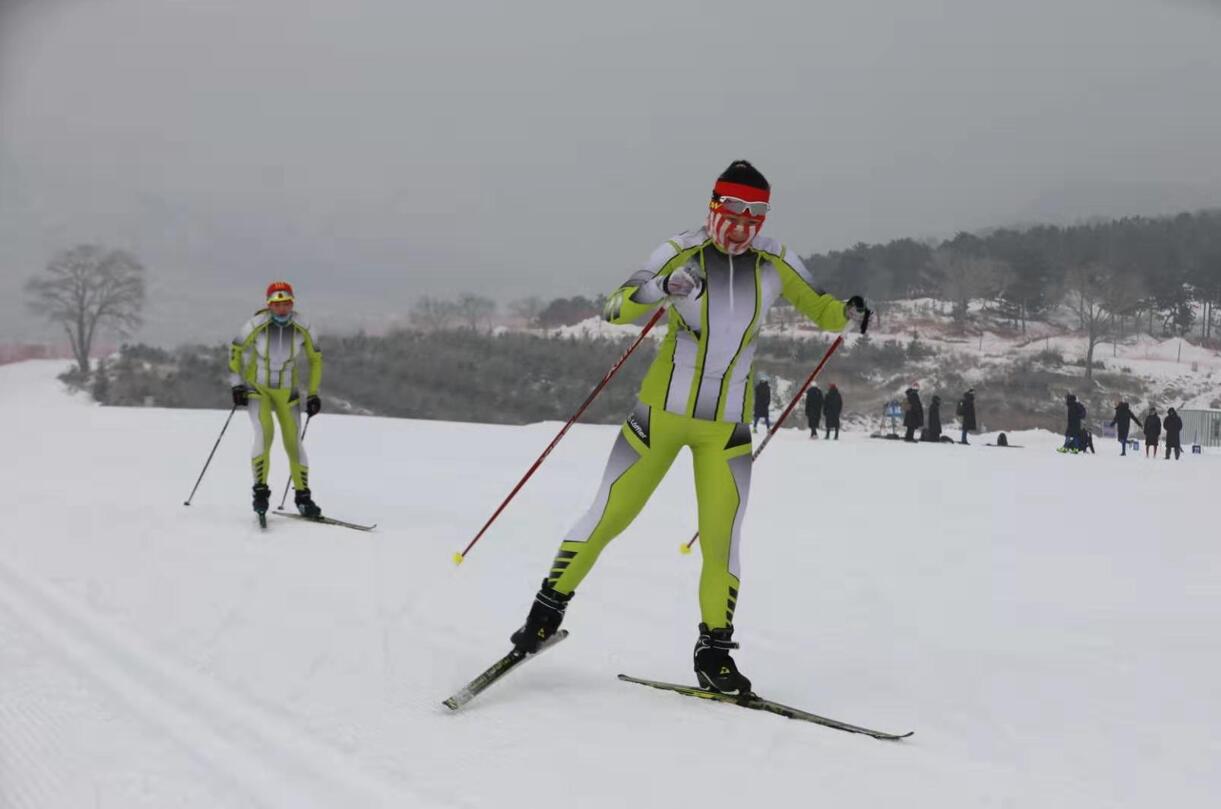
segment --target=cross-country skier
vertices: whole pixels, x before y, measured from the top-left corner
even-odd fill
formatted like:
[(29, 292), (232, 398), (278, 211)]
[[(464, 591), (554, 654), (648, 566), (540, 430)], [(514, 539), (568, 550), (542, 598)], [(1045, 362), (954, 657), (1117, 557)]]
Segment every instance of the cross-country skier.
[(308, 478), (308, 462), (298, 428), (300, 401), (298, 363), (303, 358), (308, 364), (306, 414), (311, 417), (320, 412), (321, 404), (318, 394), (322, 373), (322, 353), (310, 328), (294, 309), (293, 287), (283, 280), (269, 284), (266, 293), (266, 306), (244, 325), (238, 337), (232, 342), (229, 362), (234, 405), (247, 408), (254, 431), (252, 455), (253, 486), (253, 509), (262, 517), (269, 507), (270, 490), (267, 485), (271, 444), (274, 438), (273, 411), (280, 424), (281, 436), (290, 466), (297, 510), (304, 516), (317, 519), (322, 511), (312, 499)]
[(740, 533), (751, 477), (752, 362), (756, 337), (770, 307), (780, 294), (820, 327), (837, 332), (856, 320), (864, 333), (871, 313), (861, 295), (842, 301), (817, 289), (799, 258), (775, 239), (758, 235), (769, 209), (770, 185), (748, 161), (736, 161), (716, 180), (703, 227), (676, 235), (654, 250), (645, 265), (608, 298), (603, 316), (614, 324), (630, 323), (669, 303), (669, 327), (639, 392), (638, 401), (613, 445), (600, 488), (591, 506), (566, 535), (523, 626), (510, 639), (520, 652), (531, 653), (558, 630), (570, 598), (605, 546), (634, 520), (684, 445), (692, 450), (703, 566), (698, 590), (702, 621), (694, 651), (694, 666), (700, 686), (729, 694), (750, 693), (750, 681), (739, 672), (732, 656), (733, 617), (739, 593)]

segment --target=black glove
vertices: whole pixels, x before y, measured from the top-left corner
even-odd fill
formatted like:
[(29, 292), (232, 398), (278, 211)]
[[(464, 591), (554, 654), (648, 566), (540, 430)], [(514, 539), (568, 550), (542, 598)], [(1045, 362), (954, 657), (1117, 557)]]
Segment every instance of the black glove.
[(311, 395), (307, 397), (306, 404), (306, 412), (308, 417), (312, 417), (321, 411), (321, 399), (316, 395)]
[(859, 334), (866, 334), (871, 319), (873, 314), (872, 310), (867, 307), (863, 297), (859, 295), (854, 295), (845, 302), (844, 308), (845, 316), (850, 320), (859, 323)]
[(235, 407), (242, 407), (247, 406), (249, 399), (249, 391), (245, 385), (238, 385), (232, 387), (232, 392), (233, 402)]

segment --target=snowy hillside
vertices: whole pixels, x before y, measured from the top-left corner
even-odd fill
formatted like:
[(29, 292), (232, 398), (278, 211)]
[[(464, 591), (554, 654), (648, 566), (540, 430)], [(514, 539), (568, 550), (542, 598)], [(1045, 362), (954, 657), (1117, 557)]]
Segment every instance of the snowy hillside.
[[(381, 525), (370, 535), (278, 519), (260, 533), (248, 509), (248, 423), (236, 417), (191, 508), (181, 505), (224, 420), (223, 411), (100, 408), (60, 390), (58, 361), (0, 366), (0, 499), (0, 807), (539, 807), (748, 807), (816, 804), (837, 807), (1132, 807), (1209, 805), (1221, 789), (1218, 688), (1221, 570), (1214, 507), (1221, 455), (1187, 456), (1179, 463), (1120, 457), (1110, 442), (1089, 458), (1056, 454), (1050, 433), (1012, 436), (1024, 449), (904, 444), (849, 435), (839, 442), (809, 442), (795, 429), (774, 440), (757, 464), (744, 537), (744, 581), (737, 614), (740, 665), (764, 695), (840, 719), (916, 735), (893, 744), (619, 683), (618, 672), (689, 682), (699, 560), (676, 552), (694, 527), (690, 461), (684, 454), (637, 522), (606, 553), (567, 611), (571, 638), (452, 715), (439, 702), (505, 652), (562, 535), (595, 491), (615, 427), (577, 426), (460, 569), (450, 561), (551, 437), (557, 424), (506, 427), (326, 415), (309, 430), (313, 488), (324, 511)], [(286, 468), (277, 449), (272, 484), (278, 496)]]

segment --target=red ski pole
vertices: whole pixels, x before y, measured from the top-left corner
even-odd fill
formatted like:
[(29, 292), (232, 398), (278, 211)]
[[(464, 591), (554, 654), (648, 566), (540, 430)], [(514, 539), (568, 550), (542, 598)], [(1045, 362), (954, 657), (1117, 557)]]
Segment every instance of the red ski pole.
[[(752, 455), (752, 460), (757, 459), (777, 431), (782, 425), (810, 385), (821, 371), (832, 355), (845, 342), (842, 333), (832, 343), (818, 364), (806, 379), (777, 420), (772, 426), (761, 443), (754, 451)], [(689, 542), (680, 545), (680, 553), (689, 554), (694, 543), (699, 539), (698, 529)]]
[(526, 473), (466, 547), (462, 551), (454, 553), (453, 560), (456, 565), (460, 565), (471, 550), (527, 481), (541, 465), (545, 459), (601, 391), (613, 377), (628, 358), (637, 348), (666, 311), (665, 307), (659, 307), (645, 325), (637, 338), (618, 359), (584, 401), (576, 412), (566, 423)]

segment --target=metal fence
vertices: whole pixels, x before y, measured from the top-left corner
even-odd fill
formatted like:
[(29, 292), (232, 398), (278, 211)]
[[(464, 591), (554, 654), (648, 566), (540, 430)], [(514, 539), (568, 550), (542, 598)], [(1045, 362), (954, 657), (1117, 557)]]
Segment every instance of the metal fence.
[(1184, 422), (1181, 437), (1184, 446), (1197, 443), (1206, 447), (1221, 447), (1221, 410), (1189, 410), (1185, 409), (1177, 411)]

